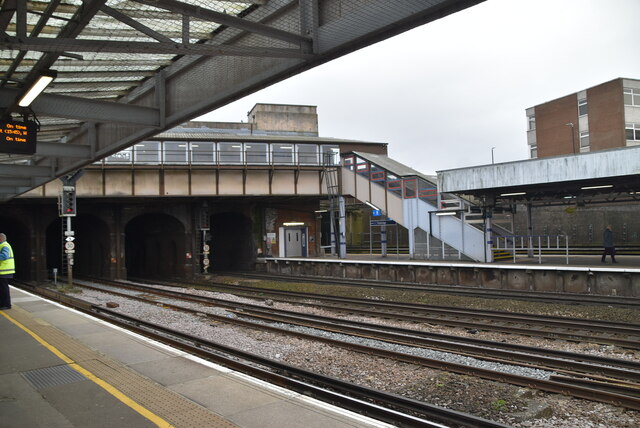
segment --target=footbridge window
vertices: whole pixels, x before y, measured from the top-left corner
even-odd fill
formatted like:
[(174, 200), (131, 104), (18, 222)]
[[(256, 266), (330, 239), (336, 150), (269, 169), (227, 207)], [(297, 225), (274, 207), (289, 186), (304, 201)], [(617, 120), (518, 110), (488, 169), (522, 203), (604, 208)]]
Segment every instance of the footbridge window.
[(285, 143), (251, 142), (232, 141), (224, 142), (200, 141), (144, 141), (114, 154), (97, 163), (111, 164), (182, 165), (190, 164), (195, 165), (303, 165), (307, 166), (320, 165), (340, 165), (339, 146), (334, 145), (299, 143), (289, 142)]
[(400, 177), (392, 172), (380, 166), (354, 155), (346, 155), (342, 160), (343, 166), (354, 172), (367, 178), (372, 182), (386, 187), (386, 190), (396, 194), (404, 199), (409, 199), (418, 198), (432, 204), (436, 204), (438, 199), (437, 185), (421, 177), (412, 176)]

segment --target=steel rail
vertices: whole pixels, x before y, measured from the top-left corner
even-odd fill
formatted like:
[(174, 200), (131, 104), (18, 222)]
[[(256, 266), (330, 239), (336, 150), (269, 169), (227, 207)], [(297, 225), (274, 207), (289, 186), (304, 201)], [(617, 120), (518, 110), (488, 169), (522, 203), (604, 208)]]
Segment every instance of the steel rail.
[[(193, 285), (206, 286), (231, 290), (236, 294), (242, 291), (255, 294), (313, 299), (324, 302), (326, 308), (379, 317), (392, 316), (396, 318), (418, 322), (438, 323), (450, 326), (521, 334), (528, 336), (538, 336), (553, 339), (563, 338), (569, 340), (578, 340), (619, 346), (632, 349), (640, 349), (640, 324), (626, 324), (607, 321), (592, 320), (586, 321), (584, 319), (482, 310), (415, 304), (387, 302), (365, 299), (344, 298), (310, 293), (302, 293), (241, 286), (232, 286), (220, 283), (200, 283), (184, 282)], [(310, 305), (308, 303), (279, 297), (279, 301)], [(541, 326), (537, 330), (530, 327), (518, 327), (517, 324), (528, 326), (534, 324)], [(630, 339), (616, 337), (614, 334), (630, 336)], [(349, 305), (359, 305), (366, 309), (358, 309)], [(181, 286), (173, 283), (163, 282), (167, 285)], [(413, 315), (406, 315), (398, 311), (409, 312)], [(594, 331), (606, 334), (594, 335)], [(486, 323), (486, 320), (492, 320), (493, 324)], [(460, 318), (471, 319), (466, 322)], [(321, 306), (313, 302), (314, 307)], [(155, 281), (156, 285), (164, 283)]]
[[(311, 340), (320, 341), (359, 352), (442, 370), (479, 377), (490, 380), (522, 386), (535, 388), (543, 391), (563, 394), (625, 407), (636, 410), (640, 410), (640, 400), (621, 392), (634, 392), (639, 390), (637, 385), (629, 384), (623, 390), (621, 387), (600, 381), (578, 380), (574, 382), (545, 380), (486, 369), (392, 351), (384, 350), (372, 347), (314, 335), (247, 321), (236, 318), (232, 319), (222, 316), (210, 314), (204, 315), (219, 322), (240, 324), (246, 327), (271, 330), (281, 334), (298, 336)], [(201, 313), (200, 311), (160, 302), (165, 306), (192, 313)], [(145, 297), (137, 297), (123, 294), (124, 296), (144, 301)], [(376, 339), (376, 337), (363, 334), (359, 336)], [(416, 346), (406, 342), (394, 342), (410, 346)], [(245, 315), (244, 311), (240, 309), (236, 314)]]
[[(287, 322), (292, 322), (289, 318), (296, 317), (299, 323), (303, 320), (317, 321), (316, 325), (323, 323), (329, 324), (335, 328), (342, 325), (349, 327), (359, 326), (363, 329), (372, 330), (367, 334), (374, 334), (373, 331), (383, 329), (390, 332), (411, 336), (411, 340), (421, 340), (430, 345), (449, 351), (476, 351), (475, 355), (490, 356), (505, 356), (504, 352), (497, 348), (502, 348), (512, 352), (507, 355), (519, 356), (530, 361), (533, 356), (539, 355), (543, 358), (554, 358), (559, 362), (555, 368), (567, 368), (566, 360), (570, 360), (571, 367), (580, 368), (581, 362), (589, 363), (590, 372), (600, 367), (603, 369), (602, 375), (628, 377), (635, 378), (634, 371), (640, 371), (640, 363), (632, 361), (550, 349), (470, 338), (396, 327), (361, 322), (317, 315), (308, 314), (280, 309), (267, 309), (262, 306), (246, 303), (240, 303), (212, 297), (198, 296), (177, 291), (160, 289), (115, 281), (107, 281), (107, 285), (153, 293), (167, 297), (173, 297), (198, 303), (223, 307), (244, 315), (251, 315), (252, 310), (264, 317), (269, 315), (280, 316)], [(103, 288), (78, 282), (81, 286), (105, 292)], [(125, 297), (132, 297), (128, 294), (113, 292)]]
[(230, 276), (274, 280), (286, 282), (298, 282), (328, 284), (336, 286), (376, 288), (396, 290), (417, 291), (445, 294), (461, 295), (471, 297), (498, 299), (509, 299), (544, 302), (586, 305), (610, 305), (624, 307), (640, 307), (640, 298), (634, 297), (627, 297), (596, 295), (581, 295), (573, 293), (543, 292), (494, 289), (488, 289), (458, 285), (447, 286), (434, 284), (424, 284), (412, 282), (406, 282), (371, 280), (360, 280), (340, 278), (331, 278), (312, 276), (277, 275), (265, 273), (245, 272), (216, 272), (221, 276)]
[[(568, 352), (542, 349), (517, 345), (516, 349), (506, 350), (500, 348), (507, 345), (500, 342), (478, 341), (474, 344), (464, 344), (457, 337), (435, 334), (421, 331), (354, 321), (346, 321), (334, 318), (276, 309), (267, 309), (261, 306), (245, 303), (232, 302), (220, 299), (162, 290), (155, 290), (145, 287), (144, 292), (197, 303), (225, 308), (239, 315), (305, 326), (313, 328), (387, 341), (410, 346), (417, 346), (474, 357), (481, 357), (487, 360), (509, 364), (515, 361), (527, 364), (531, 367), (556, 370), (560, 369), (568, 373), (573, 373), (605, 376), (640, 381), (640, 364), (630, 361), (592, 356)], [(148, 302), (149, 299), (85, 284), (81, 284), (84, 287), (142, 301)], [(175, 305), (163, 303), (164, 305), (191, 312), (197, 312)], [(124, 288), (131, 288), (128, 283)]]
[(175, 330), (90, 304), (79, 299), (48, 289), (28, 287), (32, 291), (91, 315), (189, 353), (271, 383), (376, 419), (400, 426), (413, 427), (440, 427), (442, 426), (423, 418), (429, 418), (442, 423), (465, 427), (494, 428), (508, 428), (507, 425), (404, 397), (365, 387), (338, 379), (322, 375), (220, 344), (195, 337)]

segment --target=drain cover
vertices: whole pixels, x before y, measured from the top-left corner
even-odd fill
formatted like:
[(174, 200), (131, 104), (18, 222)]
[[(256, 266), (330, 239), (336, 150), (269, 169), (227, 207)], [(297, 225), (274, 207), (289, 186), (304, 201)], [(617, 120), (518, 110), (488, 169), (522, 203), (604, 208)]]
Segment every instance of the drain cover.
[(85, 376), (73, 369), (67, 365), (61, 365), (22, 372), (21, 374), (31, 385), (37, 389), (41, 389), (56, 386), (64, 385), (82, 381), (87, 379)]

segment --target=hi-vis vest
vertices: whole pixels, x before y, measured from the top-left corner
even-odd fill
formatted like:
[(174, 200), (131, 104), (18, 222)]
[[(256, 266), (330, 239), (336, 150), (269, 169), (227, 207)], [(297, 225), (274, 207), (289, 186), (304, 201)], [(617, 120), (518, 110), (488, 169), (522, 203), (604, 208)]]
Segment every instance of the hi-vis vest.
[(6, 241), (0, 244), (0, 251), (7, 247), (9, 251), (9, 258), (5, 260), (0, 260), (0, 275), (6, 275), (15, 273), (15, 264), (13, 251), (10, 245)]

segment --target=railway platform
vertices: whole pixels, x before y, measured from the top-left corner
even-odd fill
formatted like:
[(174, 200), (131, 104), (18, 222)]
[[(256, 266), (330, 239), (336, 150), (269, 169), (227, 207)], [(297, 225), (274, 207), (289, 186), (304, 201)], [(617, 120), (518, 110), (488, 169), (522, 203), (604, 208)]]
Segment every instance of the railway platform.
[(0, 427), (150, 427), (154, 426), (171, 427), (315, 427), (319, 428), (384, 427), (388, 425), (266, 383), (166, 346), (65, 307), (12, 287), (12, 309), (0, 311), (0, 335), (3, 339), (0, 356)]
[(571, 256), (567, 265), (565, 256), (546, 256), (541, 264), (538, 259), (527, 258), (491, 263), (480, 263), (464, 261), (452, 261), (412, 260), (405, 256), (354, 255), (348, 254), (346, 258), (340, 259), (334, 257), (306, 258), (266, 257), (258, 260), (255, 270), (272, 274), (355, 280), (365, 280), (467, 287), (485, 289), (509, 290), (519, 292), (560, 293), (640, 298), (640, 258), (636, 256), (616, 256), (618, 263), (600, 263), (600, 256)]

